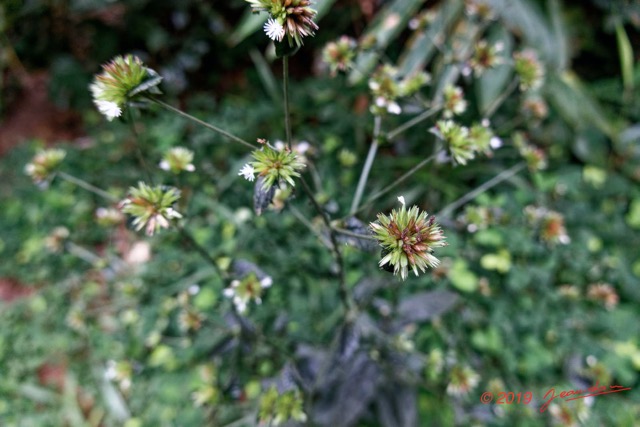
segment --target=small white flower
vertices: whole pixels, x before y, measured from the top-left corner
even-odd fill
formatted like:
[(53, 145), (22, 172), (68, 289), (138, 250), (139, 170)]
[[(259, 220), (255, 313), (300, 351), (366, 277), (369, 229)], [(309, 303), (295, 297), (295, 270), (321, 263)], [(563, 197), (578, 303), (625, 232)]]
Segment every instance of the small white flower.
[(493, 150), (500, 148), (503, 144), (502, 140), (498, 137), (495, 136), (490, 139), (490, 145)]
[(267, 276), (260, 280), (260, 284), (262, 288), (267, 288), (271, 286), (273, 282), (272, 278), (269, 276)]
[(387, 107), (387, 111), (391, 114), (397, 115), (401, 113), (401, 108), (396, 102), (392, 101), (388, 103)]
[(115, 102), (99, 100), (95, 100), (95, 103), (98, 109), (101, 114), (105, 115), (108, 120), (111, 121), (115, 118), (121, 116), (122, 112), (121, 108)]
[(249, 181), (254, 181), (255, 177), (255, 172), (254, 168), (251, 164), (247, 163), (242, 168), (239, 172), (240, 173), (237, 174), (242, 176)]
[(199, 293), (200, 289), (199, 285), (195, 284), (194, 284), (190, 286), (189, 285), (188, 292), (191, 295), (195, 295)]
[(167, 171), (170, 170), (170, 166), (168, 161), (164, 160), (162, 160), (159, 165), (160, 168)]
[(285, 30), (283, 26), (276, 20), (271, 17), (264, 25), (264, 30), (267, 36), (271, 39), (275, 41), (282, 41), (285, 34)]
[(400, 196), (397, 198), (400, 203), (404, 206), (406, 205), (405, 200), (403, 196)]

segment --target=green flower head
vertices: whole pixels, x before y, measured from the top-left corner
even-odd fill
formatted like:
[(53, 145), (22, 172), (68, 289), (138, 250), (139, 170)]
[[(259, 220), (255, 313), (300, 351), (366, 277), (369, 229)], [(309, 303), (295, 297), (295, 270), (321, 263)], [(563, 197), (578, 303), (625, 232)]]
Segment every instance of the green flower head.
[(99, 111), (110, 121), (122, 114), (122, 110), (131, 99), (144, 92), (155, 93), (160, 93), (156, 86), (163, 80), (154, 70), (146, 67), (138, 57), (131, 55), (118, 56), (108, 63), (102, 66), (103, 72), (95, 77), (93, 82), (90, 86), (94, 102)]
[(177, 174), (183, 171), (191, 172), (195, 171), (195, 167), (192, 163), (195, 154), (190, 150), (183, 147), (174, 147), (164, 153), (163, 159), (159, 165), (161, 169)]
[(299, 160), (298, 156), (286, 148), (278, 150), (271, 146), (264, 140), (258, 140), (263, 145), (261, 149), (253, 151), (252, 156), (255, 160), (244, 166), (238, 174), (253, 182), (255, 172), (263, 178), (262, 188), (266, 190), (281, 182), (285, 182), (295, 187), (294, 177), (300, 177), (299, 171), (305, 167), (305, 164)]
[(121, 202), (120, 205), (123, 213), (132, 215), (134, 218), (133, 224), (138, 232), (144, 227), (147, 235), (151, 236), (161, 228), (169, 228), (171, 219), (182, 218), (182, 215), (176, 211), (173, 207), (175, 203), (180, 197), (180, 191), (175, 188), (169, 188), (161, 186), (156, 186), (152, 187), (140, 181), (137, 188), (131, 187), (129, 197)]
[(43, 188), (47, 187), (51, 178), (56, 169), (66, 156), (66, 152), (61, 149), (45, 149), (40, 151), (33, 157), (32, 161), (25, 166), (25, 173), (32, 178), (35, 184)]
[(303, 400), (301, 394), (297, 389), (288, 391), (280, 394), (275, 386), (272, 386), (263, 394), (260, 400), (258, 414), (261, 425), (266, 424), (277, 426), (290, 420), (294, 420), (300, 422), (305, 422), (307, 417), (303, 409)]
[(524, 92), (531, 90), (535, 90), (541, 87), (543, 83), (545, 72), (544, 68), (535, 51), (531, 49), (526, 49), (521, 52), (517, 52), (513, 55), (515, 64), (514, 66), (516, 74), (517, 74), (520, 80), (520, 90)]
[(315, 16), (317, 12), (308, 6), (312, 3), (308, 0), (246, 0), (251, 6), (254, 13), (265, 11), (271, 16), (264, 27), (265, 32), (272, 40), (280, 42), (286, 36), (291, 47), (294, 41), (298, 47), (303, 45), (302, 38), (309, 36), (313, 36), (315, 32), (319, 28), (314, 21)]
[(427, 213), (418, 209), (417, 205), (407, 210), (403, 197), (397, 198), (403, 206), (398, 210), (393, 210), (390, 215), (378, 214), (377, 221), (370, 224), (371, 229), (383, 250), (384, 257), (380, 260), (379, 265), (383, 266), (389, 263), (394, 269), (394, 274), (400, 273), (402, 280), (406, 280), (410, 267), (418, 277), (418, 270), (424, 272), (429, 267), (434, 268), (439, 264), (439, 260), (432, 254), (434, 248), (446, 245), (444, 235), (440, 227), (435, 221), (435, 216), (428, 217)]

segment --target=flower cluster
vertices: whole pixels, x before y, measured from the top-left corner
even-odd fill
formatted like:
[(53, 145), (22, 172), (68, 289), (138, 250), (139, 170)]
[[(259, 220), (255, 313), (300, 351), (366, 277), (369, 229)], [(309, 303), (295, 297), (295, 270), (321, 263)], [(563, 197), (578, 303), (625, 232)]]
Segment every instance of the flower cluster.
[(195, 154), (190, 150), (183, 147), (174, 147), (167, 151), (164, 155), (162, 160), (158, 166), (162, 169), (177, 174), (183, 171), (190, 172), (195, 171), (195, 167), (192, 163)]
[(146, 67), (138, 57), (131, 55), (118, 56), (108, 63), (102, 66), (103, 72), (95, 77), (93, 82), (90, 86), (94, 102), (100, 113), (106, 116), (109, 121), (120, 116), (125, 105), (136, 96), (144, 92), (155, 93), (160, 93), (157, 86), (162, 79), (154, 70)]
[(451, 369), (450, 376), (450, 381), (447, 387), (447, 394), (454, 396), (465, 396), (479, 384), (480, 377), (471, 367), (467, 366), (456, 365)]
[(328, 43), (324, 48), (322, 52), (323, 60), (330, 68), (332, 76), (336, 75), (338, 71), (347, 71), (353, 67), (353, 62), (356, 52), (357, 43), (353, 38), (346, 36), (342, 36), (338, 40)]
[(504, 47), (502, 43), (498, 43), (491, 45), (485, 40), (481, 40), (476, 44), (473, 57), (470, 59), (469, 64), (473, 70), (476, 76), (480, 76), (485, 70), (495, 67), (503, 62), (503, 58), (497, 55), (502, 51)]
[(547, 157), (545, 152), (540, 148), (528, 142), (524, 134), (520, 132), (516, 132), (513, 136), (513, 141), (514, 145), (518, 150), (520, 154), (526, 162), (530, 171), (537, 171), (545, 169), (547, 166)]
[(371, 110), (372, 114), (377, 115), (381, 115), (386, 113), (395, 114), (400, 114), (402, 110), (397, 101), (399, 98), (413, 95), (425, 85), (430, 82), (430, 75), (424, 72), (418, 72), (404, 78), (400, 78), (397, 68), (389, 65), (385, 65), (378, 68), (369, 81), (368, 85), (374, 100)]
[(252, 156), (255, 160), (244, 165), (238, 174), (250, 181), (254, 181), (256, 173), (263, 178), (262, 184), (262, 188), (266, 190), (283, 181), (295, 187), (294, 177), (300, 177), (299, 171), (306, 166), (296, 154), (285, 147), (279, 151), (264, 140), (258, 140), (262, 145), (261, 149), (253, 151)]
[(290, 390), (280, 394), (275, 386), (271, 386), (261, 397), (259, 407), (259, 414), (260, 425), (272, 425), (277, 426), (289, 420), (294, 420), (302, 423), (306, 421), (307, 417), (303, 410), (303, 399), (298, 390)]
[(530, 224), (533, 226), (539, 226), (540, 230), (540, 238), (544, 241), (551, 244), (568, 244), (571, 240), (565, 227), (563, 215), (558, 212), (547, 209), (543, 207), (527, 206), (524, 210), (525, 216)]
[(592, 300), (600, 302), (604, 305), (607, 310), (611, 310), (616, 307), (619, 301), (619, 297), (616, 291), (611, 285), (603, 283), (598, 283), (589, 285), (587, 293), (588, 298)]
[(55, 170), (60, 164), (66, 156), (66, 152), (61, 149), (46, 149), (38, 152), (33, 158), (25, 167), (25, 173), (32, 178), (35, 184), (41, 187), (47, 187), (52, 176)]
[(468, 16), (476, 16), (485, 21), (489, 21), (495, 19), (496, 15), (493, 9), (488, 0), (465, 0), (465, 10)]
[(241, 280), (233, 280), (228, 288), (224, 289), (224, 295), (229, 298), (231, 298), (238, 312), (243, 313), (246, 311), (248, 303), (252, 300), (257, 304), (261, 304), (262, 300), (262, 295), (263, 289), (270, 287), (273, 282), (271, 277), (267, 276), (259, 279), (255, 273), (250, 273)]
[(126, 392), (130, 389), (131, 385), (131, 380), (133, 372), (133, 368), (130, 362), (125, 361), (121, 361), (117, 362), (114, 360), (109, 360), (104, 374), (106, 380), (117, 382), (121, 390)]
[(446, 118), (450, 118), (454, 115), (458, 115), (463, 114), (466, 110), (467, 106), (467, 102), (464, 98), (464, 94), (461, 88), (456, 86), (449, 85), (444, 88), (443, 93), (443, 110), (444, 108), (443, 116)]
[(264, 11), (269, 13), (270, 17), (264, 27), (265, 32), (272, 40), (280, 42), (286, 35), (291, 46), (294, 41), (297, 46), (303, 45), (302, 38), (309, 36), (313, 36), (315, 32), (319, 28), (313, 20), (317, 12), (309, 7), (311, 2), (308, 0), (246, 0), (251, 6), (254, 13)]
[(116, 225), (120, 223), (124, 220), (124, 216), (121, 211), (114, 208), (109, 208), (101, 207), (95, 210), (96, 221), (100, 226), (108, 227)]
[(434, 248), (446, 246), (444, 234), (433, 216), (429, 217), (427, 213), (414, 206), (407, 210), (403, 196), (398, 198), (402, 206), (399, 210), (392, 210), (391, 215), (378, 214), (377, 221), (369, 224), (382, 249), (384, 255), (378, 264), (382, 267), (388, 264), (394, 268), (394, 274), (400, 273), (402, 280), (406, 279), (410, 267), (417, 277), (418, 269), (423, 272), (429, 267), (433, 268), (439, 264), (439, 260), (432, 254)]
[(171, 220), (182, 218), (182, 215), (175, 210), (173, 206), (180, 197), (180, 191), (175, 188), (169, 188), (161, 186), (157, 186), (151, 187), (143, 182), (139, 182), (138, 187), (130, 187), (130, 196), (120, 203), (122, 212), (134, 216), (133, 224), (138, 231), (144, 228), (148, 236), (152, 236), (157, 231), (162, 228), (169, 228)]
[(492, 151), (490, 150), (499, 148), (502, 144), (501, 140), (494, 135), (487, 123), (474, 124), (470, 129), (450, 120), (440, 120), (430, 131), (446, 143), (453, 159), (457, 164), (466, 165), (467, 161), (474, 159), (477, 152), (488, 154)]
[(513, 54), (515, 71), (520, 80), (520, 90), (524, 92), (538, 89), (542, 86), (544, 78), (545, 72), (544, 68), (535, 51), (531, 49), (527, 49)]

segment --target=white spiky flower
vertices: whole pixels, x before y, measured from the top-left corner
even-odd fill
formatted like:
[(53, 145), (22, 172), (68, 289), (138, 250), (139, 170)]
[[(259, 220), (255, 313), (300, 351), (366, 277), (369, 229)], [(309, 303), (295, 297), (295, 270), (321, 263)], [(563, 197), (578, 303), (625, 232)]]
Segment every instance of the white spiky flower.
[(275, 41), (282, 41), (285, 34), (285, 29), (276, 19), (270, 18), (264, 25), (264, 30), (267, 36), (271, 39)]
[(242, 168), (239, 172), (240, 173), (237, 174), (242, 176), (249, 181), (254, 181), (255, 177), (255, 172), (254, 168), (251, 164), (247, 163)]
[(117, 103), (109, 101), (97, 100), (96, 99), (95, 103), (100, 113), (104, 115), (110, 121), (117, 117), (118, 117), (122, 114), (122, 110)]

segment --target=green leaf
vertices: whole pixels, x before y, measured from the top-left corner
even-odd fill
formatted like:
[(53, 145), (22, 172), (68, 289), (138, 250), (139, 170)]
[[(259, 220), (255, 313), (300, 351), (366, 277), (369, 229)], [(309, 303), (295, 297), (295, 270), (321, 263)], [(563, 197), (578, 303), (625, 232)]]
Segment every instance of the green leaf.
[[(476, 86), (476, 91), (479, 101), (479, 107), (480, 111), (486, 111), (505, 90), (507, 85), (513, 74), (512, 66), (508, 64), (501, 64), (493, 68), (486, 70), (480, 77)], [(513, 39), (509, 32), (503, 27), (498, 27), (487, 40), (492, 44), (499, 42), (503, 44), (504, 48), (500, 55), (508, 60), (512, 57), (513, 43)]]
[(632, 91), (634, 87), (634, 81), (633, 77), (634, 73), (633, 56), (633, 51), (627, 34), (621, 22), (616, 22), (616, 36), (620, 58), (622, 77), (625, 90)]
[(486, 331), (477, 330), (472, 334), (471, 339), (473, 346), (479, 350), (497, 354), (503, 349), (504, 345), (502, 338), (498, 330), (495, 326), (490, 326)]
[(377, 63), (383, 50), (397, 37), (425, 0), (396, 0), (387, 6), (377, 14), (375, 19), (368, 27), (360, 39), (366, 39), (370, 37), (375, 37), (375, 49), (361, 52), (356, 59), (356, 66), (349, 76), (349, 82), (353, 84), (357, 83), (368, 76)]
[(631, 227), (635, 229), (640, 229), (640, 199), (634, 199), (631, 203), (629, 211), (625, 217), (626, 223)]
[(582, 83), (578, 77), (572, 72), (567, 71), (558, 76), (549, 77), (545, 89), (548, 98), (553, 105), (564, 118), (568, 122), (575, 127), (584, 129), (589, 127), (593, 127), (608, 136), (612, 139), (617, 141), (617, 133), (609, 122), (604, 112), (596, 101), (583, 87)]
[(436, 45), (434, 41), (444, 37), (446, 31), (460, 14), (463, 6), (462, 2), (458, 0), (443, 2), (431, 25), (422, 31), (417, 31), (408, 41), (398, 61), (398, 69), (400, 77), (407, 76), (422, 70), (436, 51)]
[(478, 287), (478, 278), (472, 271), (468, 269), (467, 263), (462, 259), (458, 259), (454, 262), (449, 274), (449, 278), (453, 286), (459, 290), (465, 292), (474, 292)]
[(481, 259), (481, 266), (488, 270), (495, 270), (503, 274), (508, 272), (511, 268), (511, 255), (507, 250), (503, 249), (497, 253), (493, 254), (488, 254), (484, 255)]

